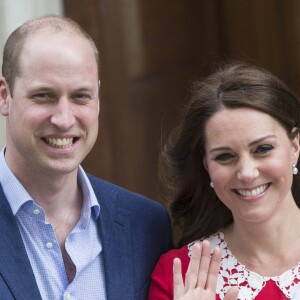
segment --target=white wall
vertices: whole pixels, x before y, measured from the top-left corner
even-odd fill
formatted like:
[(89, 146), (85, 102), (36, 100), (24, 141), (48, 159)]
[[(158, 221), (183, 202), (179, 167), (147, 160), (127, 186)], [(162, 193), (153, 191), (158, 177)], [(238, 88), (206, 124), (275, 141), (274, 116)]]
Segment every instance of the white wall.
[[(30, 19), (48, 14), (54, 14), (63, 15), (63, 0), (0, 0), (0, 63), (2, 67), (2, 54), (4, 44), (7, 38), (12, 31), (26, 21)], [(0, 149), (4, 146), (5, 142), (5, 118), (0, 114)]]

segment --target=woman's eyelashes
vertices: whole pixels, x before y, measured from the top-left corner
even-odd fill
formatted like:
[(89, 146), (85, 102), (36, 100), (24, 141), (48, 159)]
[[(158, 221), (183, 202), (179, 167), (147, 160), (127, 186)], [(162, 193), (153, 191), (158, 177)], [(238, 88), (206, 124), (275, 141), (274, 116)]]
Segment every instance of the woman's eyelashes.
[[(228, 152), (225, 152), (218, 154), (212, 159), (214, 160), (221, 163), (226, 163), (230, 162), (235, 159), (238, 158), (238, 154), (236, 154)], [(257, 146), (253, 151), (253, 155), (265, 156), (269, 154), (275, 148), (273, 145), (269, 144), (264, 144)]]
[(231, 160), (235, 157), (233, 154), (226, 152), (227, 153), (222, 153), (217, 155), (214, 159), (216, 161), (221, 162), (225, 163), (223, 162), (227, 162)]
[(260, 145), (256, 148), (255, 153), (262, 154), (266, 154), (273, 150), (274, 148), (274, 146), (270, 144), (262, 144), (264, 145)]

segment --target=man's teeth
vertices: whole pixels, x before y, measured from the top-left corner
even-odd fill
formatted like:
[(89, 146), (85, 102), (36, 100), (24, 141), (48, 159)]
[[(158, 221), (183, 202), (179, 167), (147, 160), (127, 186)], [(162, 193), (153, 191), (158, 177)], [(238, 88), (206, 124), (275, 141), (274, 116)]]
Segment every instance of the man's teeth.
[(261, 186), (251, 190), (246, 190), (238, 189), (237, 192), (239, 194), (242, 196), (247, 197), (253, 197), (263, 193), (267, 188), (268, 186), (268, 184), (265, 184)]
[(73, 138), (45, 138), (46, 142), (50, 145), (59, 148), (67, 148), (72, 146), (73, 142)]

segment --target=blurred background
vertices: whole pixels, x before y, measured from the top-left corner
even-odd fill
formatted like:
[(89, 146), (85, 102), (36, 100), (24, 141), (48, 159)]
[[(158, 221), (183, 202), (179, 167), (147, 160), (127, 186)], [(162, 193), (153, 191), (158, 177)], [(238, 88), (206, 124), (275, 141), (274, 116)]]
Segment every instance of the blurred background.
[[(191, 83), (194, 79), (203, 77), (215, 69), (218, 63), (225, 59), (239, 59), (251, 61), (271, 71), (285, 82), (299, 95), (300, 91), (300, 0), (122, 0), (35, 0), (0, 0), (0, 41), (16, 27), (29, 18), (49, 13), (55, 13), (65, 15), (74, 19), (93, 37), (100, 51), (101, 104), (99, 137), (93, 150), (82, 164), (87, 171), (126, 188), (150, 197), (158, 201), (163, 201), (163, 192), (158, 176), (157, 164), (161, 144), (166, 138), (171, 128), (177, 124), (181, 109), (188, 99)], [(4, 131), (4, 121), (2, 116), (0, 125), (1, 143), (5, 144)]]

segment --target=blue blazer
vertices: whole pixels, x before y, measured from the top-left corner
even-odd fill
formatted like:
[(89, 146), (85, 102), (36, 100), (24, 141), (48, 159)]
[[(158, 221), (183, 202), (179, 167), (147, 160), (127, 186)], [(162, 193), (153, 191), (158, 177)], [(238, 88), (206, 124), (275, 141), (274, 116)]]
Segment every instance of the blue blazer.
[[(148, 288), (151, 274), (161, 254), (165, 252), (172, 246), (170, 221), (166, 209), (156, 202), (90, 175), (88, 175), (101, 207), (99, 225), (102, 241), (106, 281), (107, 300), (138, 300), (147, 299)], [(7, 300), (13, 299), (20, 300), (37, 300), (41, 298), (31, 266), (14, 216), (0, 184), (0, 299)]]

